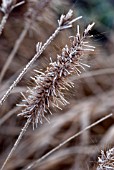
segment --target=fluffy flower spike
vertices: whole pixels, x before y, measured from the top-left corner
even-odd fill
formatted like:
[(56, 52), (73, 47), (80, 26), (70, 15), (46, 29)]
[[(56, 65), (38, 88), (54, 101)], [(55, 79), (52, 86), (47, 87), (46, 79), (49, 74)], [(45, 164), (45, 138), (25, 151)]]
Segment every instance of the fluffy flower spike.
[[(46, 119), (49, 123), (49, 121), (45, 115), (48, 113), (52, 114), (50, 110), (50, 106), (56, 107), (60, 109), (60, 104), (65, 105), (69, 103), (64, 97), (63, 89), (64, 90), (68, 90), (68, 88), (73, 86), (72, 82), (68, 81), (68, 77), (73, 74), (81, 75), (80, 74), (82, 69), (86, 69), (84, 68), (89, 66), (81, 62), (83, 56), (86, 50), (87, 51), (94, 51), (94, 47), (89, 45), (88, 46), (88, 42), (85, 42), (85, 37), (86, 39), (88, 35), (88, 31), (92, 28), (93, 24), (86, 29), (86, 34), (83, 33), (83, 36), (81, 37), (79, 29), (79, 26), (77, 26), (77, 32), (76, 36), (72, 36), (70, 37), (71, 45), (69, 48), (67, 45), (62, 49), (62, 51), (61, 55), (57, 55), (57, 59), (54, 63), (52, 60), (44, 73), (40, 71), (36, 71), (36, 76), (32, 78), (35, 83), (35, 85), (32, 89), (28, 88), (28, 89), (25, 95), (23, 94), (24, 99), (20, 105), (19, 103), (20, 106), (24, 108), (21, 113), (20, 112), (19, 116), (23, 116), (27, 118), (31, 117), (31, 120), (33, 124), (33, 129), (35, 124), (36, 128), (38, 123), (43, 123), (43, 119)], [(37, 49), (38, 51), (41, 47), (41, 43), (37, 43)]]

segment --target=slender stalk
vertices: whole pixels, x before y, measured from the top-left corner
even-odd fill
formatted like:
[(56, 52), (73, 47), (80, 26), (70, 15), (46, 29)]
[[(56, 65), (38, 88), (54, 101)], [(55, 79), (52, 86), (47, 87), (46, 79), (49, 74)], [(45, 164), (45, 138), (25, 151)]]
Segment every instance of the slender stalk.
[(2, 0), (2, 3), (0, 7), (0, 12), (1, 10), (4, 14), (4, 15), (1, 22), (0, 27), (0, 35), (1, 35), (3, 30), (8, 18), (11, 11), (15, 8), (23, 4), (24, 3), (26, 2), (24, 1), (20, 2), (16, 4), (13, 4), (13, 0), (8, 1), (10, 0)]
[(7, 157), (0, 170), (3, 170), (8, 161), (9, 160), (16, 149), (21, 140), (27, 129), (31, 121), (31, 117), (30, 117), (25, 124), (22, 130), (21, 131), (19, 136), (18, 137), (18, 138), (15, 143), (13, 147)]
[(30, 25), (31, 24), (29, 24), (25, 25), (25, 26), (18, 39), (17, 39), (13, 49), (10, 54), (7, 60), (7, 61), (4, 65), (2, 70), (0, 74), (0, 82), (1, 82), (9, 66), (12, 61), (12, 60), (17, 52), (18, 48), (19, 50), (20, 44), (21, 44), (29, 29)]
[(41, 48), (42, 49), (38, 51), (35, 55), (30, 61), (24, 68), (17, 78), (9, 88), (0, 101), (0, 105), (4, 104), (3, 103), (9, 95), (10, 93), (14, 88), (17, 84), (22, 78), (31, 66), (38, 58), (43, 52), (46, 48), (56, 36), (60, 31), (61, 29), (61, 27), (59, 26), (52, 35), (51, 37), (50, 35), (50, 37), (44, 44)]
[(7, 113), (1, 118), (0, 119), (0, 127), (3, 123), (4, 125), (4, 122), (8, 119), (15, 113), (21, 109), (18, 107), (16, 107), (14, 108)]
[(0, 35), (1, 35), (5, 25), (9, 16), (9, 14), (7, 13), (3, 16), (0, 26)]
[(35, 168), (37, 165), (49, 156), (59, 149), (67, 143), (71, 141), (73, 139), (80, 135), (89, 129), (95, 126), (105, 120), (112, 116), (112, 113), (102, 118), (90, 125), (86, 127), (86, 128), (75, 134), (63, 142), (61, 143), (56, 147), (43, 156), (39, 159), (35, 161), (25, 168), (24, 170), (27, 170)]

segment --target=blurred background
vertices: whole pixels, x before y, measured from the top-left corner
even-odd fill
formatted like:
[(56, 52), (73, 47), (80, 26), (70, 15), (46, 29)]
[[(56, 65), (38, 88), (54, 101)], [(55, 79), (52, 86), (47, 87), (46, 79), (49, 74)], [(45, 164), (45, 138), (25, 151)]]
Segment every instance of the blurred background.
[[(34, 55), (36, 51), (36, 43), (41, 41), (44, 43), (54, 31), (57, 27), (57, 21), (62, 14), (66, 14), (70, 8), (74, 11), (74, 17), (83, 16), (83, 18), (74, 24), (73, 28), (62, 31), (58, 35), (29, 70), (4, 103), (0, 108), (0, 164), (1, 166), (12, 147), (27, 119), (25, 119), (16, 115), (21, 112), (20, 108), (15, 105), (21, 101), (21, 96), (20, 92), (25, 92), (28, 86), (32, 87), (33, 83), (30, 78), (35, 74), (33, 70), (36, 69), (41, 69), (45, 71), (46, 67), (49, 65), (50, 57), (54, 60), (56, 60), (56, 55), (61, 53), (62, 48), (67, 44), (69, 44), (69, 39), (68, 37), (76, 34), (76, 25), (79, 24), (82, 33), (89, 23), (95, 22), (95, 26), (90, 33), (94, 36), (89, 40), (91, 45), (96, 47), (95, 52), (91, 52), (90, 55), (85, 55), (83, 63), (90, 65), (91, 67), (86, 69), (86, 72), (82, 72), (80, 78), (75, 75), (70, 77), (74, 84), (74, 88), (70, 89), (65, 94), (66, 99), (71, 103), (61, 111), (51, 107), (53, 114), (50, 118), (50, 125), (46, 122), (42, 125), (39, 124), (38, 128), (33, 131), (31, 125), (28, 129), (25, 135), (6, 167), (5, 170), (20, 170), (31, 163), (33, 161), (41, 157), (53, 148), (69, 137), (78, 132), (97, 120), (110, 113), (114, 113), (114, 1), (112, 0), (64, 0), (59, 1), (49, 0), (28, 0), (22, 5), (16, 8), (11, 12), (0, 39), (0, 99), (4, 95), (8, 88), (16, 78), (27, 63)], [(35, 170), (84, 170), (86, 169), (95, 170), (98, 164), (97, 162), (101, 149), (106, 150), (114, 146), (114, 117), (112, 117), (92, 128), (70, 142), (49, 157), (35, 168)], [(4, 13), (0, 12), (0, 21), (2, 18)]]

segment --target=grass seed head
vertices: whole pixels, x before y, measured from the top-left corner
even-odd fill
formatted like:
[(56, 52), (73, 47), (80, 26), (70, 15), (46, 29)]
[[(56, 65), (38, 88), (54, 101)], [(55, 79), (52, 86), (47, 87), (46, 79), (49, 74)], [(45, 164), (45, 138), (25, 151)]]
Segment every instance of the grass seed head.
[[(68, 87), (72, 87), (73, 82), (72, 84), (69, 80), (68, 82), (68, 77), (73, 74), (81, 75), (80, 74), (82, 69), (85, 69), (86, 64), (82, 63), (81, 60), (84, 55), (86, 50), (89, 48), (90, 52), (94, 50), (94, 47), (92, 46), (87, 45), (87, 42), (85, 42), (85, 38), (87, 38), (88, 34), (84, 34), (81, 38), (79, 31), (79, 25), (77, 28), (77, 32), (76, 36), (74, 36), (70, 37), (71, 46), (66, 45), (62, 50), (62, 51), (61, 55), (57, 55), (57, 60), (54, 62), (51, 61), (48, 68), (47, 69), (44, 73), (37, 71), (35, 72), (37, 72), (36, 76), (32, 78), (34, 80), (35, 84), (33, 88), (28, 88), (28, 89), (25, 95), (23, 95), (24, 99), (21, 104), (24, 108), (20, 114), (18, 115), (23, 116), (28, 118), (31, 117), (34, 128), (34, 124), (37, 128), (37, 124), (40, 122), (42, 125), (44, 119), (49, 122), (49, 121), (45, 115), (49, 112), (51, 115), (50, 106), (56, 107), (60, 109), (60, 102), (62, 105), (66, 105), (69, 103), (64, 97), (64, 90), (70, 88)], [(89, 29), (85, 31), (87, 32), (93, 27), (91, 25), (91, 28), (89, 26)]]

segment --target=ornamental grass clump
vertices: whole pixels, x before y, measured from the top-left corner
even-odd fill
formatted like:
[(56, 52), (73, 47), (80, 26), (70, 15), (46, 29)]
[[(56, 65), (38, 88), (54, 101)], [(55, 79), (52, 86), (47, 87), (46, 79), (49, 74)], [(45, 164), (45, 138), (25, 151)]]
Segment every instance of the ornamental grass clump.
[[(50, 58), (51, 61), (48, 68), (47, 69), (44, 73), (36, 70), (36, 76), (31, 78), (34, 80), (35, 84), (33, 88), (28, 88), (28, 89), (25, 95), (23, 94), (24, 99), (21, 104), (18, 105), (25, 108), (22, 111), (19, 115), (19, 116), (23, 116), (27, 118), (30, 118), (34, 129), (34, 125), (37, 127), (38, 122), (43, 123), (43, 118), (49, 121), (46, 116), (47, 113), (51, 113), (50, 109), (50, 105), (61, 109), (59, 105), (60, 103), (64, 105), (68, 104), (68, 102), (64, 97), (64, 90), (69, 88), (68, 87), (73, 87), (73, 83), (68, 80), (68, 77), (74, 74), (80, 75), (82, 69), (86, 70), (85, 69), (85, 67), (89, 67), (88, 65), (83, 63), (82, 60), (85, 54), (85, 51), (94, 51), (94, 47), (87, 44), (89, 43), (84, 40), (90, 35), (88, 34), (92, 27), (93, 27), (94, 23), (91, 23), (85, 30), (82, 36), (80, 35), (79, 26), (78, 24), (77, 28), (77, 32), (76, 36), (71, 36), (70, 38), (71, 46), (66, 45), (62, 50), (62, 51), (61, 55), (57, 55), (57, 59), (54, 63)], [(41, 43), (38, 43), (37, 47), (37, 51), (41, 49)]]

